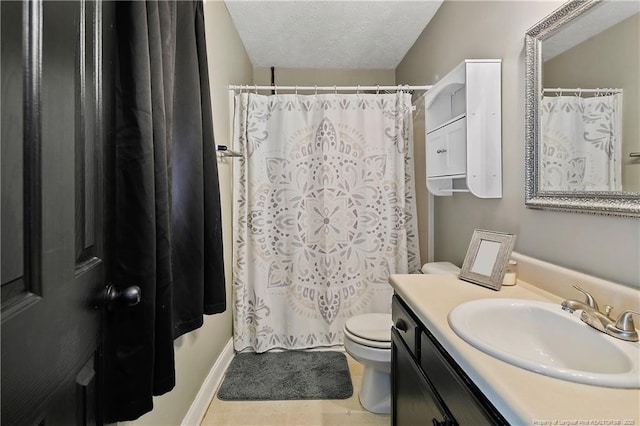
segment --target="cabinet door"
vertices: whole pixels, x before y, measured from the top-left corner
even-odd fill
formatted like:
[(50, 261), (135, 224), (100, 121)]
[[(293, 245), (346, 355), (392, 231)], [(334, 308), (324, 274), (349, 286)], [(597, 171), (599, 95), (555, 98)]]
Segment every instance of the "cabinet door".
[(429, 177), (458, 175), (465, 174), (467, 166), (466, 157), (466, 119), (463, 117), (457, 120), (427, 134), (427, 148), (426, 153), (427, 175)]
[(453, 360), (448, 360), (427, 333), (421, 332), (421, 354), (420, 365), (430, 382), (437, 390), (438, 394), (457, 423), (461, 425), (504, 425), (508, 424), (486, 398), (464, 374)]
[(416, 322), (397, 296), (394, 296), (392, 300), (392, 318), (395, 332), (397, 332), (399, 337), (407, 347), (411, 355), (417, 359), (419, 356), (418, 350), (420, 338), (420, 330)]
[(395, 329), (392, 330), (392, 425), (402, 426), (427, 425), (446, 425), (453, 424), (446, 413), (427, 380)]

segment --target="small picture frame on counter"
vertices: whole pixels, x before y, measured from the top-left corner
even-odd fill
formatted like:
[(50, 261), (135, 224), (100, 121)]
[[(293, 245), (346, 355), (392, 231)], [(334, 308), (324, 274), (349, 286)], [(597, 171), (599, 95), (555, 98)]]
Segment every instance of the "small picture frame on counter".
[(485, 230), (475, 229), (467, 251), (461, 271), (459, 275), (459, 279), (483, 286), (497, 291), (500, 290), (509, 260), (517, 237), (513, 234)]

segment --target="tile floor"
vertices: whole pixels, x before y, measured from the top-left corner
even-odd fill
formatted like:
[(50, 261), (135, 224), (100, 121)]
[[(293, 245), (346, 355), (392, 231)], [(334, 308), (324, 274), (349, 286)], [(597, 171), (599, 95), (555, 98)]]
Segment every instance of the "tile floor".
[(202, 422), (201, 426), (234, 425), (261, 426), (287, 426), (346, 425), (386, 426), (390, 424), (390, 416), (374, 414), (366, 411), (361, 406), (358, 399), (358, 391), (360, 387), (362, 372), (362, 366), (347, 355), (348, 363), (354, 388), (354, 394), (350, 398), (343, 400), (265, 401), (222, 401), (214, 397)]

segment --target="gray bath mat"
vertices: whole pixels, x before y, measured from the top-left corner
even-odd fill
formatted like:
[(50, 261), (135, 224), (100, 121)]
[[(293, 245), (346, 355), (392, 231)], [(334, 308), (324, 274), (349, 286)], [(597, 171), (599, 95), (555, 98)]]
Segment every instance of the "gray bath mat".
[(220, 400), (292, 400), (315, 399), (347, 399), (353, 394), (353, 388), (345, 354), (340, 352), (324, 351), (313, 352), (293, 351), (274, 353), (246, 353), (236, 354), (229, 367), (217, 395)]

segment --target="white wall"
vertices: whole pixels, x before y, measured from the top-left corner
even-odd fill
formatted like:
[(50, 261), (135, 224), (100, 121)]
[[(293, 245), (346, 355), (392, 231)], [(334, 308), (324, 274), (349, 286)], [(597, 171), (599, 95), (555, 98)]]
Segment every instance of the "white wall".
[[(452, 197), (435, 197), (435, 260), (448, 260), (460, 265), (463, 261), (474, 227), (518, 233), (516, 250), (524, 254), (633, 287), (640, 287), (640, 220), (634, 219), (534, 210), (525, 208), (524, 201), (524, 91), (524, 34), (532, 26), (560, 6), (563, 2), (519, 1), (452, 1), (446, 0), (432, 21), (418, 39), (396, 70), (396, 81), (403, 84), (433, 84), (465, 58), (502, 58), (502, 92), (503, 198), (498, 200), (481, 200), (469, 194), (457, 194)], [(416, 176), (417, 191), (425, 191), (423, 146), (416, 146), (416, 169), (422, 172)], [(426, 228), (427, 212), (418, 202), (418, 214), (421, 228)], [(415, 138), (417, 144), (424, 144), (424, 139)]]
[[(167, 394), (154, 398), (154, 410), (133, 422), (126, 422), (125, 425), (179, 425), (190, 407), (205, 378), (214, 364), (232, 335), (231, 299), (232, 245), (232, 222), (231, 217), (232, 195), (232, 159), (221, 159), (218, 161), (222, 211), (224, 252), (227, 296), (227, 309), (224, 313), (205, 317), (203, 327), (178, 338), (175, 343), (176, 387)], [(209, 1), (204, 3), (208, 60), (214, 120), (214, 134), (216, 143), (230, 145), (228, 94), (228, 84), (250, 84), (253, 80), (253, 68), (223, 2), (219, 1)]]

